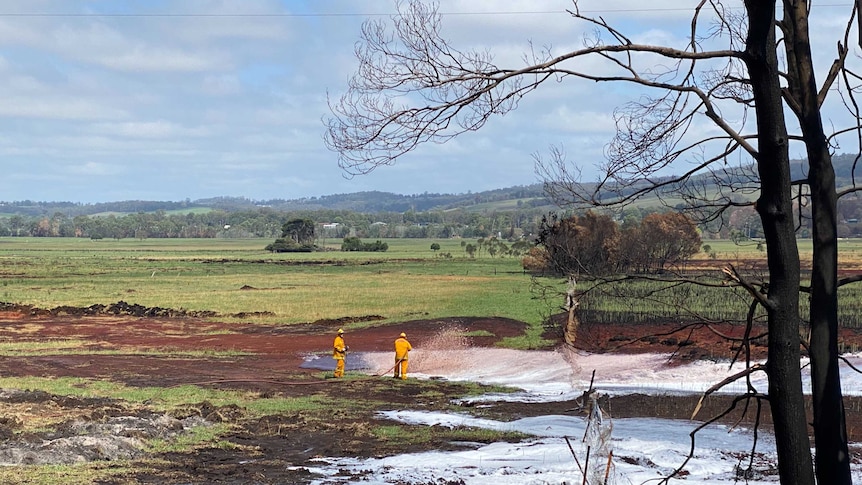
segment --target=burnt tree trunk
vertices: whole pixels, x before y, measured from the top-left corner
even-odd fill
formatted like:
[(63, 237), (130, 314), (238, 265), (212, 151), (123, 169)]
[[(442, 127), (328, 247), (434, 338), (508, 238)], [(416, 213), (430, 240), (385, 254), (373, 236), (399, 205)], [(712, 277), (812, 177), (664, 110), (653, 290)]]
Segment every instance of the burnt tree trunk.
[(850, 468), (844, 407), (840, 382), (838, 354), (838, 296), (837, 199), (834, 170), (826, 137), (823, 129), (809, 38), (807, 2), (791, 0), (785, 2), (783, 28), (785, 35), (785, 48), (788, 58), (788, 84), (790, 95), (798, 107), (796, 112), (807, 149), (809, 164), (808, 184), (810, 188), (813, 250), (810, 302), (810, 334), (809, 353), (811, 360), (811, 373), (816, 465), (815, 472), (818, 482), (824, 484), (847, 485), (852, 483)]
[(814, 477), (804, 405), (800, 365), (800, 340), (799, 295), (800, 271), (792, 209), (791, 184), (787, 131), (783, 112), (776, 46), (775, 1), (746, 0), (745, 5), (749, 15), (745, 57), (755, 101), (758, 133), (757, 165), (761, 183), (761, 194), (755, 205), (762, 221), (766, 243), (769, 278), (766, 308), (769, 328), (767, 370), (769, 378), (769, 400), (773, 416), (781, 484), (786, 485), (814, 485)]
[(577, 314), (577, 309), (579, 305), (579, 302), (576, 295), (574, 279), (570, 279), (569, 288), (566, 294), (565, 303), (563, 308), (567, 310), (567, 319), (563, 333), (564, 341), (568, 345), (572, 346), (576, 343), (579, 324), (579, 320)]

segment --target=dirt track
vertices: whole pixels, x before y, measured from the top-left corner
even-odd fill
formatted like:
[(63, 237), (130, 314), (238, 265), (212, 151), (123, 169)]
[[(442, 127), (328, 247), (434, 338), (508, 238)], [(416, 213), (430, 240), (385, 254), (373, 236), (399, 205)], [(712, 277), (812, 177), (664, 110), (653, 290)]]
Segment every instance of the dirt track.
[[(224, 357), (168, 358), (137, 353), (0, 357), (0, 372), (5, 376), (63, 376), (108, 379), (132, 386), (164, 387), (184, 383), (258, 391), (261, 397), (331, 396), (355, 401), (385, 403), (391, 408), (443, 409), (450, 404), (439, 396), (456, 395), (464, 389), (457, 383), (401, 381), (383, 378), (369, 379), (327, 380), (318, 385), (286, 385), (278, 383), (321, 372), (299, 368), (306, 354), (329, 350), (336, 327), (348, 326), (347, 342), (352, 351), (389, 351), (398, 332), (405, 331), (416, 348), (445, 328), (455, 325), (468, 332), (481, 331), (493, 336), (472, 338), (474, 346), (492, 346), (502, 338), (521, 335), (526, 325), (507, 319), (477, 318), (414, 321), (390, 326), (351, 330), (351, 321), (380, 319), (372, 316), (281, 327), (246, 324), (209, 322), (195, 317), (136, 317), (125, 315), (73, 315), (22, 311), (0, 311), (0, 339), (7, 341), (81, 340), (91, 349), (233, 350), (243, 354)], [(233, 448), (213, 447), (186, 454), (170, 453), (152, 458), (119, 447), (115, 456), (96, 456), (91, 459), (148, 459), (146, 467), (109, 483), (302, 483), (309, 480), (307, 472), (290, 467), (317, 456), (374, 456), (429, 449), (452, 449), (458, 446), (442, 438), (395, 449), (372, 434), (373, 410), (346, 412), (323, 421), (311, 421), (300, 415), (278, 415), (249, 419), (240, 409), (216, 408), (205, 402), (174, 412), (164, 426), (138, 431), (143, 436), (169, 436), (182, 428), (184, 420), (197, 419), (231, 423), (234, 431), (223, 439), (233, 443)], [(676, 352), (679, 359), (724, 358), (734, 355), (734, 346), (703, 327), (670, 332), (677, 327), (583, 326), (578, 340), (584, 349), (596, 352)], [(81, 430), (70, 425), (73, 417), (91, 423), (111, 424), (112, 420), (126, 419), (130, 411), (152, 423), (164, 418), (105, 399), (71, 399), (39, 393), (0, 394), (0, 408), (22, 404), (69, 416), (69, 421), (58, 420), (57, 432), (21, 438), (15, 431), (21, 425), (13, 420), (0, 421), (0, 434), (7, 448), (22, 441), (75, 436)], [(657, 399), (644, 396), (630, 396), (608, 403), (616, 416), (687, 416), (694, 405), (694, 398)], [(487, 415), (508, 419), (522, 416), (563, 413), (577, 406), (574, 402), (539, 404), (502, 403), (481, 411)], [(858, 413), (849, 412), (847, 421), (856, 441), (860, 428)], [(843, 337), (862, 341), (858, 333), (849, 333)], [(740, 329), (722, 329), (726, 334)]]

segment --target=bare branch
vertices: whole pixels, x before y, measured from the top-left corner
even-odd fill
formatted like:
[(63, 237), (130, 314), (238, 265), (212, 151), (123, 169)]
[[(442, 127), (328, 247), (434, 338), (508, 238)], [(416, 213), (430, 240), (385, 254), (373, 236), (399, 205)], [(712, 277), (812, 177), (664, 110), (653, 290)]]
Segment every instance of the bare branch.
[(840, 359), (849, 367), (856, 372), (862, 374), (862, 369), (857, 368), (856, 366), (849, 361), (846, 357), (840, 355)]
[[(697, 434), (702, 430), (723, 418), (732, 412), (740, 402), (747, 402), (752, 399), (759, 401), (764, 399), (768, 400), (768, 397), (760, 394), (747, 393), (747, 394), (736, 396), (731, 403), (725, 410), (713, 417), (697, 426), (694, 430), (689, 433), (690, 439), (690, 447), (689, 452), (682, 464), (681, 464), (669, 474), (657, 482), (661, 484), (668, 484), (672, 478), (680, 474), (691, 459), (695, 456), (696, 438)], [(753, 445), (753, 450), (756, 446), (756, 439)]]
[(749, 378), (754, 372), (766, 372), (766, 366), (761, 364), (754, 364), (733, 375), (729, 376), (707, 389), (700, 398), (694, 410), (690, 419), (695, 419), (701, 408), (704, 400), (711, 394), (740, 379), (745, 378)]
[(765, 283), (756, 284), (746, 280), (736, 269), (732, 264), (722, 268), (722, 272), (726, 275), (729, 280), (738, 284), (744, 288), (762, 305), (767, 308), (771, 308), (772, 304), (764, 294), (762, 290), (766, 285)]
[[(435, 7), (416, 1), (399, 3), (399, 13), (393, 18), (394, 34), (388, 34), (382, 21), (368, 21), (363, 25), (361, 39), (355, 49), (361, 65), (349, 84), (349, 90), (337, 101), (330, 99), (329, 103), (333, 116), (324, 120), (327, 129), (324, 138), (327, 147), (339, 153), (339, 165), (350, 175), (368, 173), (378, 166), (392, 164), (400, 157), (425, 142), (444, 142), (460, 134), (481, 128), (490, 116), (503, 114), (515, 108), (522, 97), (552, 77), (571, 76), (594, 81), (624, 81), (651, 88), (695, 94), (705, 107), (704, 113), (752, 154), (754, 149), (728, 125), (709, 102), (709, 95), (692, 84), (672, 84), (645, 77), (636, 70), (632, 54), (658, 56), (663, 59), (689, 62), (742, 57), (743, 53), (733, 50), (699, 51), (633, 43), (603, 21), (582, 16), (576, 10), (570, 12), (573, 17), (596, 25), (613, 35), (618, 44), (598, 43), (516, 69), (503, 69), (495, 66), (489, 53), (457, 51), (440, 34), (440, 17)], [(567, 67), (568, 63), (593, 56), (604, 58), (623, 70), (625, 75), (599, 76)]]

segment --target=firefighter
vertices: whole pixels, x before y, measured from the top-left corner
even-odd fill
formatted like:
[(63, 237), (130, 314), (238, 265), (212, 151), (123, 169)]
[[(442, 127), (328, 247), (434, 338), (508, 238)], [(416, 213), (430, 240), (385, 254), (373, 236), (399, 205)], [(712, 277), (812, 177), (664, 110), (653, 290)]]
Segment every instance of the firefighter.
[(408, 358), (408, 352), (413, 348), (406, 338), (406, 334), (402, 332), (397, 340), (395, 340), (395, 356), (394, 379), (399, 377), (403, 380), (407, 378)]
[(344, 376), (344, 361), (347, 348), (343, 339), (344, 329), (338, 329), (333, 345), (333, 353), (332, 357), (336, 360), (336, 367), (334, 373), (334, 377), (339, 378)]

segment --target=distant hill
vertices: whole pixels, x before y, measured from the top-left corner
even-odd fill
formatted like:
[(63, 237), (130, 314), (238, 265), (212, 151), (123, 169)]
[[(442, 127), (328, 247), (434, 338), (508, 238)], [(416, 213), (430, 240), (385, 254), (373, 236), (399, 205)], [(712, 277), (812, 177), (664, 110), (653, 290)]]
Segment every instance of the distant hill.
[(512, 210), (518, 207), (554, 207), (545, 197), (540, 183), (465, 194), (445, 194), (429, 193), (406, 195), (377, 191), (370, 191), (295, 199), (255, 200), (243, 197), (220, 197), (176, 202), (132, 200), (90, 204), (67, 202), (20, 201), (0, 202), (0, 216), (51, 216), (59, 211), (68, 217), (112, 214), (119, 215), (132, 213), (165, 211), (171, 213), (200, 212), (206, 210), (219, 210), (230, 212), (253, 210), (263, 207), (284, 211), (340, 210), (365, 213), (446, 211), (458, 209), (471, 210)]
[[(862, 159), (858, 159), (858, 166), (853, 167), (857, 160), (857, 156), (853, 154), (841, 154), (833, 156), (833, 165), (835, 172), (837, 187), (847, 187), (852, 185), (852, 178), (854, 174), (857, 182), (862, 178)], [(792, 161), (791, 168), (792, 177), (796, 179), (801, 178), (806, 175), (807, 163), (803, 160)]]
[[(293, 199), (256, 200), (243, 197), (224, 197), (179, 201), (152, 201), (134, 200), (89, 204), (70, 202), (44, 202), (30, 201), (0, 202), (0, 217), (21, 216), (50, 216), (59, 212), (69, 217), (112, 214), (119, 215), (142, 212), (147, 213), (161, 211), (168, 213), (181, 213), (220, 210), (227, 212), (254, 210), (265, 207), (284, 212), (301, 211), (332, 210), (366, 213), (393, 213), (461, 210), (483, 212), (503, 212), (526, 208), (540, 208), (549, 212), (558, 208), (544, 194), (542, 184), (538, 183), (479, 192), (456, 194), (429, 193), (406, 195), (377, 191), (368, 191)], [(862, 164), (854, 168), (855, 155), (841, 154), (833, 157), (837, 187), (851, 186), (853, 173), (862, 178)], [(791, 163), (792, 177), (798, 179), (804, 177), (807, 166), (805, 160), (796, 160)], [(662, 202), (654, 194), (640, 199), (637, 203), (638, 207), (662, 206)], [(715, 183), (710, 175), (694, 176), (694, 181), (701, 180), (707, 186)], [(737, 169), (736, 174), (727, 174), (722, 184), (736, 182), (736, 176), (743, 180)], [(672, 201), (665, 197), (664, 204)]]
[[(368, 213), (391, 212), (404, 212), (408, 211), (423, 212), (435, 210), (448, 210), (504, 201), (529, 201), (533, 204), (538, 200), (541, 205), (550, 205), (549, 201), (545, 199), (541, 183), (527, 186), (520, 186), (466, 194), (451, 194), (427, 193), (412, 195), (403, 195), (386, 192), (370, 191), (288, 200), (277, 199), (257, 202), (257, 205), (265, 205), (279, 210), (292, 211), (321, 209), (340, 210)], [(208, 203), (212, 206), (212, 201), (199, 201)]]

